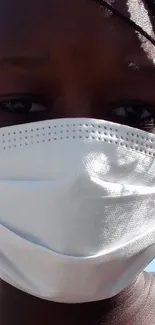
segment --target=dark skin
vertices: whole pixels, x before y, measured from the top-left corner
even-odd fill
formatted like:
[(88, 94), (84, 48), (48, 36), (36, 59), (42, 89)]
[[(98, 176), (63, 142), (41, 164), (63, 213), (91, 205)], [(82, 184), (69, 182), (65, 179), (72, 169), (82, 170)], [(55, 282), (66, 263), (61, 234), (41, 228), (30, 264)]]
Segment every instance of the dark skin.
[[(155, 116), (155, 95), (154, 86), (155, 82), (154, 47), (149, 41), (144, 49), (144, 39), (139, 39), (138, 34), (129, 26), (115, 16), (101, 9), (94, 1), (82, 0), (47, 0), (41, 1), (1, 0), (0, 7), (0, 101), (25, 98), (29, 98), (33, 102), (41, 103), (46, 109), (40, 110), (38, 105), (35, 112), (12, 113), (0, 110), (0, 127), (39, 120), (64, 117), (93, 117), (106, 119), (111, 113), (111, 106), (117, 108), (120, 102), (136, 101), (147, 104)], [(55, 324), (59, 325), (86, 324), (120, 325), (124, 324), (131, 325), (140, 325), (133, 319), (127, 320), (125, 314), (119, 322), (119, 316), (129, 294), (136, 282), (117, 297), (104, 301), (87, 304), (71, 305), (48, 302), (35, 298), (20, 291), (1, 281), (0, 286), (0, 324), (5, 325), (16, 324), (43, 325)], [(126, 7), (133, 1), (118, 0), (112, 4), (120, 11), (129, 16), (130, 8)], [(135, 17), (137, 23), (146, 28), (145, 19), (143, 23), (144, 12), (141, 8), (141, 15)], [(135, 290), (149, 291), (144, 279), (140, 279), (141, 283), (141, 288)], [(141, 127), (137, 122), (136, 126), (133, 118), (132, 126)], [(155, 132), (152, 125), (150, 132)], [(145, 321), (145, 325), (153, 325)], [(154, 29), (155, 22), (151, 20)], [(139, 310), (135, 310), (136, 316)], [(113, 120), (115, 116), (110, 115)], [(125, 124), (129, 124), (127, 119)], [(141, 296), (141, 291), (137, 294)]]

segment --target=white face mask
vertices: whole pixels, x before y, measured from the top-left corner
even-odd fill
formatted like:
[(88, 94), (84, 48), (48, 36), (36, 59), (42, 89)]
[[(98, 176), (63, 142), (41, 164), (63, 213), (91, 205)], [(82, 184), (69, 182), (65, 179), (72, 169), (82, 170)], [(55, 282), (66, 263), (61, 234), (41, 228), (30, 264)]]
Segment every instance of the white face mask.
[(78, 119), (66, 119), (52, 120), (4, 128), (0, 129), (0, 277), (7, 282), (33, 295), (54, 301), (70, 303), (94, 301), (108, 298), (118, 293), (130, 283), (136, 276), (155, 256), (155, 135), (142, 131), (102, 120)]

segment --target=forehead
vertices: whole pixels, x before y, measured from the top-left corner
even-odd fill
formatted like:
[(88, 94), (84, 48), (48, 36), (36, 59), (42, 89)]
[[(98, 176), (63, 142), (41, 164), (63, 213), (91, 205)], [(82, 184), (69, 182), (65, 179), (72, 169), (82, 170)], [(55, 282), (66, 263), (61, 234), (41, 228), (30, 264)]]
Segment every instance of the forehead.
[[(125, 23), (119, 18), (99, 6), (95, 0), (28, 0), (0, 0), (0, 65), (2, 82), (1, 84), (2, 94), (12, 92), (17, 79), (18, 90), (21, 83), (21, 75), (16, 68), (16, 64), (26, 70), (26, 74), (36, 68), (36, 75), (41, 72), (41, 67), (47, 65), (47, 70), (51, 72), (45, 75), (48, 77), (54, 76), (65, 83), (65, 88), (67, 83), (73, 81), (73, 74), (77, 86), (80, 77), (81, 85), (92, 80), (92, 83), (101, 78), (106, 80), (106, 84), (117, 81), (122, 78), (122, 84), (124, 84), (124, 78), (130, 77), (130, 68), (138, 69), (141, 67), (142, 71), (151, 66), (152, 70), (155, 51), (153, 45), (143, 37), (140, 37), (129, 25)], [(108, 0), (115, 8), (126, 16), (132, 19), (149, 33), (153, 23), (149, 20), (149, 15), (144, 6), (141, 6), (142, 1), (135, 4), (135, 0)], [(146, 72), (145, 79), (140, 77), (141, 69), (137, 76), (143, 85), (147, 83)], [(29, 86), (31, 82), (31, 76), (29, 73)], [(153, 34), (153, 27), (150, 32)], [(11, 82), (10, 89), (8, 83)], [(118, 87), (115, 88), (118, 93)], [(10, 57), (12, 61), (10, 65)], [(26, 58), (26, 62), (22, 60)], [(42, 65), (38, 64), (42, 61)], [(25, 78), (23, 82), (25, 85)]]
[[(118, 42), (120, 48), (131, 41), (134, 43), (130, 44), (135, 48), (134, 40), (131, 35), (136, 33), (121, 20), (99, 6), (95, 0), (47, 0), (41, 1), (33, 0), (29, 1), (11, 0), (1, 0), (0, 5), (0, 44), (1, 52), (9, 50), (16, 53), (17, 51), (34, 50), (40, 48), (40, 50), (47, 52), (52, 50), (53, 43), (58, 45), (59, 41), (64, 42), (82, 43), (86, 45), (90, 43), (92, 44), (99, 42), (101, 46), (106, 43), (112, 43), (115, 47)], [(135, 1), (131, 0), (110, 0), (114, 7), (126, 15), (129, 16), (149, 32), (146, 19), (146, 14), (143, 18), (143, 8), (137, 5), (135, 7)], [(128, 50), (130, 51), (131, 47), (127, 46)], [(139, 8), (141, 12), (139, 13)]]

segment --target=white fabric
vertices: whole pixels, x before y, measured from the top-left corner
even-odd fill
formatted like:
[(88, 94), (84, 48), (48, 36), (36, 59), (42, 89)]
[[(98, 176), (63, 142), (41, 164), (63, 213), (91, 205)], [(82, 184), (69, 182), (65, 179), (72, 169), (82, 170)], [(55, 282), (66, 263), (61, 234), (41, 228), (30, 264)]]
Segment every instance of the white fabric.
[(130, 283), (135, 277), (155, 256), (155, 135), (142, 131), (102, 120), (82, 119), (59, 119), (9, 127), (0, 129), (0, 277), (9, 283), (33, 295), (50, 300), (69, 303), (93, 301), (108, 298), (118, 293)]

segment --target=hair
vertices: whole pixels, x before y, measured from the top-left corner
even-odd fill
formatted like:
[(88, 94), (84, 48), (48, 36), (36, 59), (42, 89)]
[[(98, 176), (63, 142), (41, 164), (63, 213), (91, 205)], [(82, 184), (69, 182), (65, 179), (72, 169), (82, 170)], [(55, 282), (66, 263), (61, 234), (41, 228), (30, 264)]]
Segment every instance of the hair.
[[(104, 0), (96, 0), (96, 3), (100, 5), (102, 7), (106, 8), (126, 23), (132, 27), (130, 28), (132, 28), (138, 32), (148, 40), (155, 46), (155, 39), (150, 35), (142, 29), (142, 28), (129, 18), (127, 17), (119, 11), (112, 6), (112, 5), (108, 3)], [(146, 6), (147, 6), (149, 11), (150, 11), (152, 16), (155, 17), (155, 0), (142, 0), (144, 1)]]

